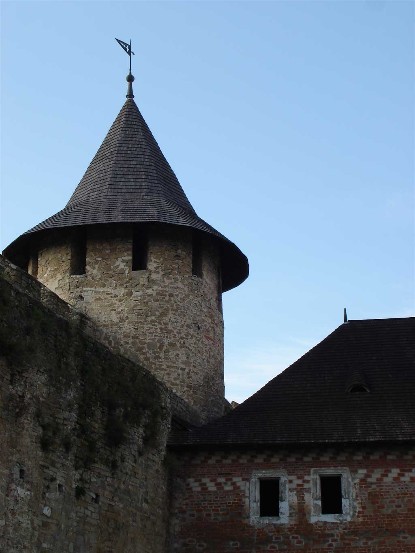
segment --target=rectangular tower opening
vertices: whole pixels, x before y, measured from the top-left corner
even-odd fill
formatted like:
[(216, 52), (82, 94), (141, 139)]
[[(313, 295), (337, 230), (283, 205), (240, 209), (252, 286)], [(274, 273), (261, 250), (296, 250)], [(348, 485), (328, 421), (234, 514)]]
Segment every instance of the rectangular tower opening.
[(217, 300), (218, 308), (221, 312), (222, 310), (222, 274), (220, 261), (219, 260), (217, 275), (217, 280), (218, 278), (217, 285)]
[(142, 228), (136, 228), (133, 230), (132, 245), (132, 271), (146, 270), (148, 262), (148, 239), (147, 232)]
[(202, 243), (201, 236), (197, 232), (193, 232), (192, 239), (192, 275), (201, 278), (202, 276)]
[(321, 514), (343, 514), (342, 503), (342, 479), (341, 475), (320, 475), (321, 497)]
[(71, 249), (70, 272), (71, 275), (82, 275), (86, 273), (86, 255), (87, 251), (86, 234), (86, 229), (77, 229), (72, 236)]
[(39, 277), (38, 276), (38, 252), (36, 251), (32, 251), (30, 255), (29, 261), (28, 264), (28, 273), (35, 278)]

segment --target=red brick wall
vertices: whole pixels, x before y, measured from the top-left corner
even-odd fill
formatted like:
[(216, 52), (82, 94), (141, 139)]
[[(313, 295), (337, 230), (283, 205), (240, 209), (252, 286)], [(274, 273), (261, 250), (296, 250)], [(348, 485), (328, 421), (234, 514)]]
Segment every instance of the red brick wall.
[[(196, 553), (221, 553), (230, 552), (257, 553), (262, 551), (357, 553), (415, 553), (415, 448), (402, 446), (383, 449), (373, 447), (321, 448), (288, 450), (209, 452), (178, 454), (178, 465), (172, 500), (171, 552)], [(312, 522), (311, 471), (315, 469), (340, 468), (350, 469), (352, 513), (350, 522)], [(250, 520), (250, 481), (253, 471), (282, 470), (288, 473), (289, 516), (287, 524), (254, 525)]]

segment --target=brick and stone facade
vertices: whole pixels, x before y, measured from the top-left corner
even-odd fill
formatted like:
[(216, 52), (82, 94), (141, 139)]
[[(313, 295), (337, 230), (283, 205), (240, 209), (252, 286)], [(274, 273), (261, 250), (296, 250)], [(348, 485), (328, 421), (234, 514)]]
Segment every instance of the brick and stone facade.
[[(322, 552), (361, 553), (412, 553), (415, 549), (415, 448), (408, 445), (396, 446), (390, 444), (382, 446), (359, 445), (298, 447), (271, 449), (267, 448), (190, 451), (178, 453), (173, 505), (171, 515), (172, 540), (170, 546), (170, 552), (200, 553), (255, 553), (269, 551), (280, 551), (310, 553)], [(287, 474), (288, 519), (270, 524), (252, 520), (252, 477), (256, 474), (265, 474), (273, 472)], [(343, 472), (350, 474), (350, 520), (323, 520), (318, 516), (313, 479), (316, 473)]]
[(8, 553), (52, 551), (67, 553), (257, 553), (267, 551), (353, 553), (413, 553), (415, 549), (415, 371), (415, 319), (348, 321), (253, 396), (223, 417), (224, 406), (222, 293), (239, 285), (249, 274), (248, 260), (235, 245), (197, 215), (133, 100), (131, 77), (128, 98), (65, 208), (24, 233), (5, 249), (5, 256), (19, 268), (0, 258), (0, 550)]

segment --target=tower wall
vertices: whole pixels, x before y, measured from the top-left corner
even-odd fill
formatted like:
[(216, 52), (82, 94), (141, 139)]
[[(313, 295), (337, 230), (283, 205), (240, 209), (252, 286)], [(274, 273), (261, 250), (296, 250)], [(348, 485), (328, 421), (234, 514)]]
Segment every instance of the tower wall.
[(118, 226), (113, 225), (89, 227), (87, 233), (86, 273), (81, 275), (71, 275), (71, 232), (53, 235), (40, 246), (38, 253), (38, 279), (64, 299), (86, 314), (102, 328), (110, 346), (119, 345), (122, 353), (139, 361), (180, 396), (197, 409), (205, 421), (223, 414), (224, 396), (223, 363), (223, 323), (221, 302), (219, 257), (216, 243), (208, 237), (202, 237), (202, 277), (192, 275), (192, 229), (156, 224), (147, 227), (148, 243), (148, 261), (146, 270), (132, 271), (132, 227), (128, 225)]

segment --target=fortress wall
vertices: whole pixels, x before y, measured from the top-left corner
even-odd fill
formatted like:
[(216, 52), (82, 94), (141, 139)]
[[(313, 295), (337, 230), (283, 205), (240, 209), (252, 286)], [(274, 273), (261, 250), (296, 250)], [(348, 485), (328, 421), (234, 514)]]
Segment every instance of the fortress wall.
[(27, 274), (0, 258), (0, 450), (0, 550), (10, 553), (38, 553), (42, 551), (58, 551), (64, 553), (136, 553), (138, 543), (142, 553), (159, 553), (165, 550), (168, 509), (168, 463), (165, 457), (165, 447), (172, 409), (183, 418), (191, 416), (191, 409), (170, 393), (146, 371), (125, 358), (114, 354), (95, 339), (94, 333), (99, 333), (92, 323)]

